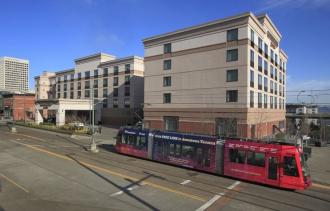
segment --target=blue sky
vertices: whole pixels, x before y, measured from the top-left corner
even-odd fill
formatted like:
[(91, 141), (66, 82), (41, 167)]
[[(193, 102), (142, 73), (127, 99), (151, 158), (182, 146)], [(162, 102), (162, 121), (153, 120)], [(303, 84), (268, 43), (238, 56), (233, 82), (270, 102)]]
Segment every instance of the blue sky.
[(330, 17), (330, 0), (234, 0), (230, 1), (226, 0), (120, 0), (0, 0), (1, 10), (0, 56), (8, 56), (30, 59), (30, 88), (34, 87), (33, 77), (45, 70), (55, 71), (73, 67), (73, 59), (101, 51), (121, 57), (131, 55), (143, 56), (143, 46), (141, 40), (147, 37), (159, 34), (248, 11), (258, 14), (259, 13), (267, 12), (283, 36), (281, 46), (289, 56), (288, 71), (288, 90), (313, 89), (330, 89), (330, 29), (329, 25)]

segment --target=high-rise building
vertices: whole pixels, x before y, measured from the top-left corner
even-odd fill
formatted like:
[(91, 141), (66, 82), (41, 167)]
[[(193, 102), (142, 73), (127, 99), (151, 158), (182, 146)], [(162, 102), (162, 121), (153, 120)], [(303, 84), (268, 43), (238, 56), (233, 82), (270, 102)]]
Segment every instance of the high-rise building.
[(20, 59), (7, 57), (4, 57), (0, 58), (0, 90), (17, 91), (21, 91), (25, 92), (28, 91), (29, 83), (29, 61), (27, 60)]
[(285, 88), (287, 56), (280, 47), (280, 43), (282, 36), (267, 14), (255, 15), (250, 12), (238, 15), (144, 39), (145, 56), (144, 60), (145, 68), (144, 119), (147, 128), (225, 136), (231, 136), (253, 138), (265, 137), (280, 129), (285, 130)]

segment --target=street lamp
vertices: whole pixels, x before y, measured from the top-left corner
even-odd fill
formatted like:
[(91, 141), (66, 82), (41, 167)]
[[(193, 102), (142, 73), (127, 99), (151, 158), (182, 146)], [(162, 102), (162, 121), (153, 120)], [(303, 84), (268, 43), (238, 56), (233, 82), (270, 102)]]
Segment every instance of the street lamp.
[(92, 137), (91, 146), (91, 151), (95, 153), (96, 153), (100, 150), (97, 149), (97, 146), (94, 139), (95, 127), (95, 105), (99, 104), (99, 103), (103, 102), (104, 99), (107, 99), (105, 98), (96, 98), (98, 100), (102, 99), (102, 101), (100, 102), (94, 103), (95, 97), (94, 99), (94, 91), (92, 91), (92, 96), (91, 100), (92, 100), (91, 104), (92, 112), (92, 134), (91, 139)]

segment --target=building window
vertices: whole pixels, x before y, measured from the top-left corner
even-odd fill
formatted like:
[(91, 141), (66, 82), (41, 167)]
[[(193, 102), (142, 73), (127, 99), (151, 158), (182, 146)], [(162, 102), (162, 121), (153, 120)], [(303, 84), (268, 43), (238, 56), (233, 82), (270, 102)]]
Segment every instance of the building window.
[(114, 75), (118, 75), (119, 71), (119, 67), (118, 66), (114, 66)]
[(103, 99), (102, 103), (103, 101), (102, 105), (103, 103), (103, 108), (107, 108), (108, 106), (108, 100), (107, 99)]
[(235, 41), (238, 40), (238, 29), (236, 28), (237, 29), (232, 29), (227, 31), (227, 42), (231, 41)]
[(227, 70), (227, 82), (231, 82), (238, 81), (238, 70), (236, 69), (232, 70)]
[(113, 88), (113, 96), (116, 97), (118, 96), (118, 88)]
[(90, 81), (85, 81), (85, 89), (89, 89), (90, 87)]
[(268, 46), (265, 42), (264, 47), (264, 54), (267, 59), (268, 57)]
[(74, 83), (70, 83), (70, 90), (74, 90)]
[(67, 82), (67, 75), (64, 75), (64, 82)]
[(273, 83), (274, 84), (272, 80), (270, 82), (270, 92), (273, 93), (273, 85), (274, 87)]
[(258, 69), (261, 73), (262, 71), (262, 64), (263, 62), (261, 57), (259, 55), (258, 57)]
[(130, 96), (130, 87), (125, 87), (125, 96)]
[(227, 90), (226, 95), (226, 102), (237, 102), (238, 100), (238, 90)]
[(278, 91), (277, 86), (278, 88), (276, 81), (274, 84), (275, 95), (277, 95), (277, 89)]
[(124, 107), (126, 108), (130, 108), (130, 99), (129, 98), (125, 98), (124, 101)]
[(108, 78), (104, 78), (103, 81), (103, 87), (107, 87), (108, 85)]
[(64, 91), (67, 91), (67, 84), (64, 84)]
[(167, 76), (163, 78), (163, 85), (164, 87), (171, 86), (171, 76)]
[(251, 48), (250, 53), (250, 66), (254, 68), (254, 52)]
[(61, 91), (61, 87), (58, 83), (57, 87), (57, 91), (60, 92)]
[(277, 109), (277, 97), (274, 97), (274, 108)]
[(253, 87), (254, 89), (254, 71), (252, 70), (250, 70), (250, 87)]
[(262, 108), (262, 94), (260, 93), (258, 93), (258, 108)]
[(264, 74), (267, 75), (268, 75), (268, 63), (265, 59), (264, 61)]
[(253, 108), (254, 106), (254, 91), (250, 90), (250, 108)]
[(98, 80), (94, 80), (93, 86), (94, 88), (98, 88)]
[(261, 90), (262, 90), (262, 77), (259, 73), (258, 78), (258, 89)]
[(270, 74), (271, 78), (274, 78), (274, 68), (271, 64), (270, 66)]
[(274, 68), (275, 76), (275, 80), (277, 80), (277, 74), (278, 76), (277, 72), (278, 74), (277, 69), (278, 68)]
[(130, 83), (130, 75), (126, 75), (125, 78), (125, 85), (129, 85)]
[(129, 74), (130, 72), (131, 68), (130, 64), (125, 64), (125, 74)]
[(90, 96), (90, 90), (85, 90), (85, 98), (89, 98)]
[(74, 92), (70, 92), (70, 99), (73, 99), (74, 97)]
[(103, 71), (103, 76), (106, 76), (104, 77), (108, 76), (108, 68), (104, 68)]
[(264, 108), (268, 108), (268, 102), (267, 98), (268, 98), (266, 93), (265, 95), (264, 93)]
[(261, 38), (259, 36), (258, 41), (258, 49), (259, 53), (263, 54), (261, 53), (263, 53), (262, 46), (263, 48), (263, 42)]
[(268, 92), (268, 81), (267, 77), (264, 77), (264, 91)]
[(81, 80), (81, 73), (78, 73), (78, 80)]
[(275, 54), (275, 66), (278, 66), (278, 57), (276, 53)]
[(57, 93), (57, 98), (60, 98), (61, 94), (60, 96), (60, 93)]
[(80, 90), (81, 88), (81, 82), (78, 82), (77, 89)]
[(164, 119), (164, 130), (169, 131), (177, 131), (178, 129), (179, 118), (177, 117), (165, 116)]
[(86, 71), (85, 74), (85, 79), (89, 79), (90, 77), (90, 71)]
[(94, 77), (98, 77), (98, 69), (97, 69), (95, 70), (94, 71)]
[(77, 94), (77, 99), (80, 99), (81, 97), (81, 91), (78, 91)]
[(250, 32), (251, 46), (254, 47), (254, 39), (255, 35), (253, 30), (251, 28)]
[(274, 51), (271, 49), (270, 53), (271, 51), (271, 56), (270, 54), (271, 58), (271, 63), (274, 63)]
[(118, 99), (113, 99), (113, 108), (118, 108)]
[(113, 86), (118, 86), (118, 77), (114, 77), (113, 80)]
[(282, 83), (282, 72), (279, 72), (279, 82)]
[(70, 77), (70, 81), (74, 81), (74, 74), (71, 74)]
[(237, 137), (237, 119), (233, 118), (217, 118), (216, 121), (216, 135), (223, 137)]
[(227, 62), (236, 61), (238, 60), (238, 49), (234, 49), (230, 50), (227, 50), (227, 55), (226, 60)]
[(273, 100), (273, 96), (270, 96), (270, 108), (273, 109), (274, 104)]
[(170, 70), (171, 68), (171, 60), (164, 60), (163, 63), (163, 69), (166, 70)]
[(171, 93), (164, 93), (163, 96), (163, 103), (171, 103)]
[(166, 43), (168, 44), (164, 44), (163, 48), (164, 46), (164, 54), (169, 53), (173, 52), (172, 51), (171, 47), (171, 43)]
[(108, 97), (108, 89), (106, 88), (107, 89), (103, 89), (103, 97)]

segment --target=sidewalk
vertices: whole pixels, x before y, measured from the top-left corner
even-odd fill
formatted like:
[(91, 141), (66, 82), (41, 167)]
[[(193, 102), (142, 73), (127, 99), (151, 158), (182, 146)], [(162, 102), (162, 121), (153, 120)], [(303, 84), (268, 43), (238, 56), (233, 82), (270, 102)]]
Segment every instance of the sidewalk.
[(311, 174), (312, 180), (313, 182), (323, 184), (330, 185), (330, 146), (326, 147), (313, 147), (312, 149), (312, 153), (311, 158), (309, 158), (307, 162), (311, 170)]

